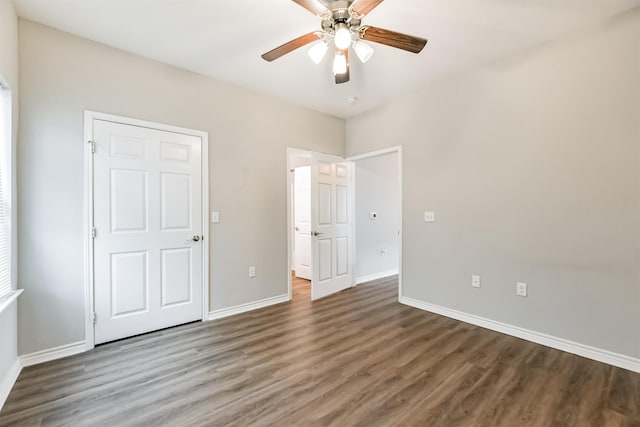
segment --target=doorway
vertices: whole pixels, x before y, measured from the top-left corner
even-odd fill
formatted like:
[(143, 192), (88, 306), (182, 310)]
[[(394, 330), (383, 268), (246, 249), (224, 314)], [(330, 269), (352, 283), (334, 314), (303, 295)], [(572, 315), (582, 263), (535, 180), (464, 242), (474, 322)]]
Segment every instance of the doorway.
[(311, 262), (311, 181), (311, 162), (310, 153), (299, 153), (291, 154), (289, 161), (289, 170), (291, 182), (290, 187), (290, 202), (291, 208), (290, 212), (293, 228), (290, 241), (291, 255), (290, 263), (292, 267), (291, 273), (292, 279), (291, 293), (290, 297), (311, 298), (312, 267)]
[(402, 294), (402, 146), (396, 146), (347, 158), (354, 162), (355, 186), (356, 263), (355, 268), (356, 275), (355, 284), (360, 284), (398, 274), (398, 299)]
[(87, 348), (105, 342), (206, 318), (208, 311), (208, 230), (206, 221), (208, 209), (207, 133), (92, 112), (85, 112), (85, 130), (87, 141), (85, 180), (87, 221), (86, 271), (87, 309)]

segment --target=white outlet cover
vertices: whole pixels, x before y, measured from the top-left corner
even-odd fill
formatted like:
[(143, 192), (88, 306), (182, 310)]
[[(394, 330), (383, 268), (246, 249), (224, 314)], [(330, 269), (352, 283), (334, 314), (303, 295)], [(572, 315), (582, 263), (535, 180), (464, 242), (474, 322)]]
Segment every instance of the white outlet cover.
[(211, 222), (214, 223), (218, 223), (219, 221), (219, 212), (217, 211), (212, 211), (211, 214)]
[(472, 279), (471, 283), (472, 287), (479, 288), (481, 287), (481, 280), (479, 275), (472, 275)]
[(256, 275), (256, 269), (253, 265), (252, 267), (249, 267), (249, 276), (250, 278), (254, 278)]
[(523, 282), (519, 282), (517, 283), (516, 292), (518, 296), (526, 297), (527, 295), (527, 284)]
[(424, 214), (424, 221), (427, 222), (435, 222), (435, 213), (432, 211), (425, 211)]

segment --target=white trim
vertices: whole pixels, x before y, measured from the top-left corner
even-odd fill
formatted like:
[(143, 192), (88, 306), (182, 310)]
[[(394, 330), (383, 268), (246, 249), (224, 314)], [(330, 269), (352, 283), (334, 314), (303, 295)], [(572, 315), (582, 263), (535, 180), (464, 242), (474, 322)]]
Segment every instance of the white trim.
[(210, 298), (210, 283), (209, 279), (210, 271), (210, 261), (209, 257), (210, 245), (210, 227), (209, 184), (209, 147), (208, 132), (198, 132), (198, 136), (202, 137), (201, 146), (201, 177), (202, 183), (201, 194), (202, 216), (202, 228), (203, 250), (202, 258), (203, 272), (203, 279), (202, 321), (208, 321)]
[(16, 290), (12, 290), (9, 294), (4, 296), (5, 297), (0, 298), (0, 313), (1, 313), (13, 303), (23, 291), (23, 289), (18, 289)]
[(93, 159), (91, 146), (88, 142), (93, 140), (93, 123), (94, 117), (91, 112), (85, 110), (84, 115), (84, 191), (84, 284), (85, 310), (85, 350), (90, 350), (94, 348), (95, 339), (94, 330), (94, 326), (92, 320), (92, 314), (94, 310), (94, 275), (93, 270), (94, 250), (91, 231), (93, 226)]
[(399, 184), (398, 182), (399, 190), (399, 216), (400, 220), (399, 229), (399, 239), (398, 246), (399, 244), (398, 285), (398, 297), (404, 294), (402, 289), (403, 279), (403, 275), (402, 271), (403, 263), (403, 215), (403, 153), (402, 146), (397, 146), (398, 160), (398, 166), (399, 170), (398, 174)]
[[(0, 139), (8, 138), (0, 147), (2, 152), (0, 156), (4, 161), (0, 173), (2, 177), (5, 199), (2, 203), (6, 202), (3, 207), (6, 229), (6, 239), (9, 262), (9, 291), (0, 300), (0, 312), (10, 304), (20, 293), (14, 294), (17, 290), (17, 261), (18, 257), (16, 225), (17, 221), (16, 184), (16, 141), (17, 127), (14, 122), (18, 114), (14, 104), (17, 99), (7, 82), (0, 77), (0, 101), (4, 106), (0, 111), (3, 115), (0, 120), (6, 121), (5, 133)], [(4, 297), (8, 300), (5, 306)]]
[(39, 351), (24, 355), (19, 356), (19, 360), (22, 367), (26, 367), (74, 355), (85, 352), (85, 340), (77, 342)]
[(2, 379), (0, 383), (0, 410), (1, 410), (9, 395), (21, 371), (22, 367), (18, 359), (16, 359)]
[(287, 293), (282, 295), (268, 298), (249, 303), (242, 304), (235, 306), (216, 310), (209, 312), (208, 320), (214, 320), (219, 319), (235, 315), (278, 304), (287, 302), (291, 299)]
[(366, 153), (352, 156), (346, 158), (346, 160), (351, 161), (355, 161), (369, 158), (383, 155), (397, 152), (401, 152), (402, 146), (398, 145), (395, 146)]
[(201, 138), (201, 167), (202, 235), (203, 243), (202, 259), (203, 273), (202, 277), (203, 295), (202, 320), (206, 321), (209, 317), (209, 240), (209, 185), (208, 132), (196, 130), (98, 112), (85, 110), (84, 115), (84, 139), (83, 143), (85, 147), (84, 178), (84, 268), (85, 313), (85, 350), (93, 349), (95, 345), (94, 326), (92, 320), (92, 315), (95, 309), (94, 302), (94, 264), (93, 241), (91, 234), (94, 219), (93, 204), (93, 158), (89, 141), (93, 141), (93, 121), (99, 120), (183, 134)]
[(417, 300), (412, 298), (401, 296), (400, 303), (423, 310), (448, 317), (471, 324), (546, 346), (618, 367), (640, 373), (640, 359), (627, 356), (557, 337), (530, 330), (470, 314)]
[(393, 270), (389, 270), (385, 271), (364, 276), (357, 277), (355, 281), (356, 285), (367, 282), (387, 277), (399, 274), (399, 269), (391, 269)]
[(349, 208), (350, 217), (349, 219), (351, 236), (349, 240), (349, 256), (350, 260), (348, 268), (351, 270), (351, 287), (355, 287), (358, 283), (355, 275), (357, 263), (357, 247), (356, 242), (357, 231), (356, 198), (356, 166), (355, 161), (348, 160), (350, 177), (349, 194), (350, 203)]
[[(401, 144), (400, 145), (382, 149), (367, 153), (348, 157), (347, 160), (352, 161), (360, 160), (397, 152), (398, 156), (398, 168), (399, 216), (400, 220), (399, 227), (399, 236), (398, 245), (399, 249), (398, 270), (398, 295), (399, 301), (403, 293), (402, 288), (403, 279), (402, 270), (403, 263), (402, 259), (403, 247), (403, 153)], [(355, 241), (357, 237), (355, 231), (353, 239)], [(359, 284), (356, 279), (355, 285)]]

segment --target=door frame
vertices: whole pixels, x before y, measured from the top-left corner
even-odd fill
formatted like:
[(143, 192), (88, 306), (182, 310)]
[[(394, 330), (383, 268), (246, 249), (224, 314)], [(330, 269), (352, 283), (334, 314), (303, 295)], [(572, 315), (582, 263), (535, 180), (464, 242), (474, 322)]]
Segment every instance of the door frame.
[[(346, 158), (346, 160), (354, 162), (361, 160), (393, 153), (398, 153), (398, 175), (399, 207), (398, 205), (400, 222), (399, 223), (399, 236), (398, 246), (399, 250), (398, 271), (398, 300), (402, 299), (402, 276), (403, 266), (402, 261), (403, 247), (403, 243), (402, 239), (403, 233), (402, 229), (403, 225), (403, 185), (402, 181), (403, 175), (403, 165), (402, 146), (400, 145), (395, 146), (370, 152), (352, 156)], [(354, 193), (358, 191), (354, 184)], [(354, 240), (357, 237), (354, 230)]]
[(202, 260), (203, 271), (202, 278), (203, 295), (202, 314), (202, 321), (208, 321), (209, 303), (209, 225), (208, 217), (209, 207), (208, 132), (195, 130), (142, 120), (93, 111), (84, 110), (84, 233), (84, 285), (85, 307), (85, 351), (95, 348), (95, 339), (93, 319), (93, 314), (95, 310), (94, 291), (94, 250), (92, 232), (94, 224), (94, 195), (92, 142), (93, 138), (93, 124), (95, 120), (106, 121), (121, 124), (130, 125), (192, 136), (201, 138), (201, 171), (202, 229), (203, 243)]

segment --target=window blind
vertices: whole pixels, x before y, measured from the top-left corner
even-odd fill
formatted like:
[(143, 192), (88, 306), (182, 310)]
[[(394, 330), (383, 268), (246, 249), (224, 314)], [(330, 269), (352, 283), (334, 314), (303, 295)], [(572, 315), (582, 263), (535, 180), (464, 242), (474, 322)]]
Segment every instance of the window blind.
[(4, 297), (12, 291), (11, 270), (11, 262), (10, 219), (9, 215), (10, 199), (11, 190), (7, 187), (10, 168), (7, 153), (10, 153), (11, 141), (11, 101), (8, 90), (0, 85), (0, 298)]

